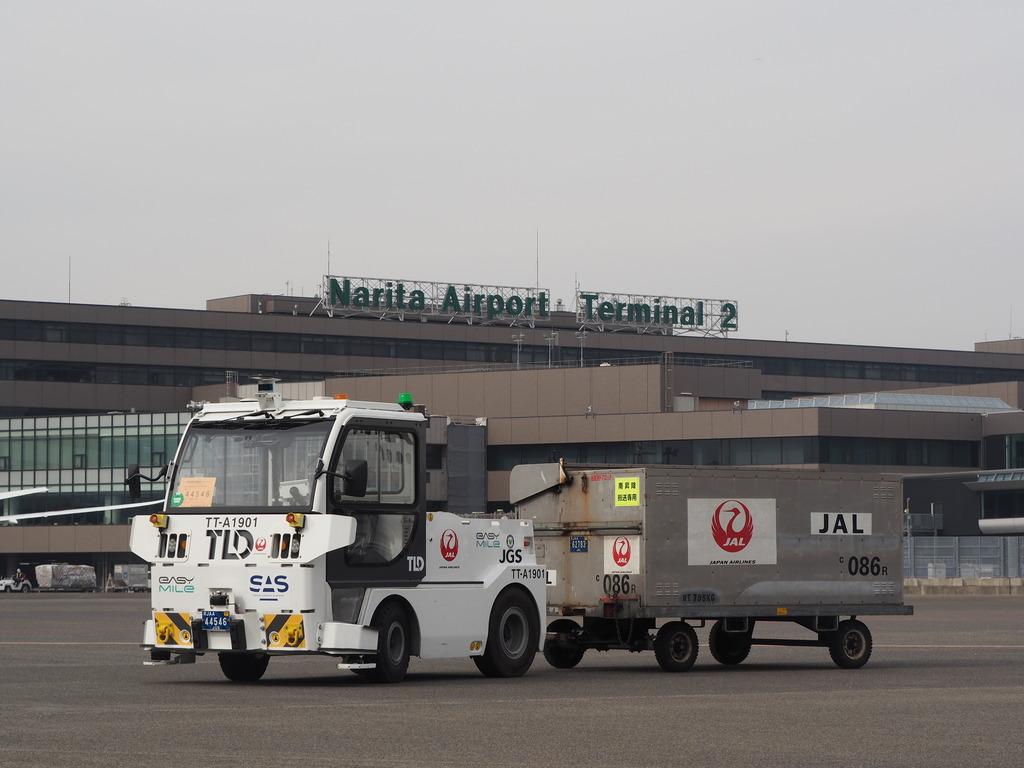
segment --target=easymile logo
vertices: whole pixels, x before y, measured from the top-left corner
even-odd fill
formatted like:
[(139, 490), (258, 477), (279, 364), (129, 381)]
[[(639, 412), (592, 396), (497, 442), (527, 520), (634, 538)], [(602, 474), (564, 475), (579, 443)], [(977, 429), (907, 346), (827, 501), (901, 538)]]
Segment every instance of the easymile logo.
[(162, 593), (167, 593), (190, 594), (195, 592), (195, 588), (193, 584), (194, 579), (192, 577), (176, 576), (160, 576), (158, 579), (158, 591)]

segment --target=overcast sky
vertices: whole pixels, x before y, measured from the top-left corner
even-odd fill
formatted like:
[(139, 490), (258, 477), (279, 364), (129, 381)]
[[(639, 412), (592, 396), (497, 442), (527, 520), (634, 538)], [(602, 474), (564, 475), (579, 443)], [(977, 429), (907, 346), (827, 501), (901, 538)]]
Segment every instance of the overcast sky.
[(533, 286), (536, 229), (540, 229), (541, 285), (570, 300), (576, 275), (584, 289), (737, 299), (742, 337), (894, 345), (963, 348), (986, 339), (1024, 334), (1024, 2), (523, 2), (294, 3), (0, 2), (0, 298), (67, 301), (67, 256), (73, 257), (73, 301), (201, 308), (208, 297), (263, 291), (311, 291), (325, 271), (328, 239), (335, 274)]

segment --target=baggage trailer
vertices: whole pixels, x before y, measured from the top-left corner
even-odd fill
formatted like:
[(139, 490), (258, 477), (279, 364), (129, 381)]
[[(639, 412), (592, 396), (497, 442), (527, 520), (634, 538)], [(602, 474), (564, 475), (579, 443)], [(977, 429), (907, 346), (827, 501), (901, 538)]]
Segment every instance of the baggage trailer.
[[(573, 668), (588, 650), (653, 650), (664, 671), (683, 672), (695, 663), (699, 645), (691, 623), (711, 624), (709, 652), (720, 664), (735, 665), (746, 659), (753, 645), (825, 646), (840, 668), (859, 668), (868, 661), (873, 646), (870, 632), (858, 615), (911, 615), (914, 609), (903, 604), (901, 485), (896, 476), (775, 469), (668, 467), (567, 467), (563, 464), (515, 466), (511, 475), (511, 498), (520, 518), (534, 523), (537, 559), (558, 576), (547, 592), (549, 622), (543, 655), (556, 668)], [(810, 632), (812, 636), (790, 639), (757, 637), (754, 629), (761, 622), (788, 622)]]

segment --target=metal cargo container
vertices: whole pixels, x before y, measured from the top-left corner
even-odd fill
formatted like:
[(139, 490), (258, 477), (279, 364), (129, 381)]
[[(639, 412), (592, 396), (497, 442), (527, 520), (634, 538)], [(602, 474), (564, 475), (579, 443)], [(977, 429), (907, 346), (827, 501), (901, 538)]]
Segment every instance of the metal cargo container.
[[(557, 575), (548, 592), (548, 613), (564, 617), (550, 624), (546, 656), (557, 667), (575, 666), (588, 648), (654, 649), (663, 668), (679, 671), (693, 665), (697, 651), (696, 637), (687, 621), (713, 621), (709, 642), (712, 654), (720, 663), (740, 663), (755, 644), (825, 646), (841, 667), (861, 667), (871, 654), (871, 635), (857, 615), (913, 613), (902, 600), (902, 554), (903, 520), (899, 479), (894, 476), (773, 469), (667, 467), (572, 467), (550, 464), (516, 466), (511, 475), (511, 496), (520, 517), (534, 520), (538, 559)], [(814, 639), (755, 639), (754, 626), (761, 621), (790, 621), (814, 633)], [(653, 636), (658, 620), (672, 619)]]
[(67, 591), (95, 591), (97, 586), (96, 574), (94, 567), (86, 565), (58, 564), (43, 564), (35, 567), (36, 582), (41, 590)]
[(112, 577), (113, 589), (119, 591), (148, 591), (150, 587), (150, 569), (148, 564), (115, 564)]

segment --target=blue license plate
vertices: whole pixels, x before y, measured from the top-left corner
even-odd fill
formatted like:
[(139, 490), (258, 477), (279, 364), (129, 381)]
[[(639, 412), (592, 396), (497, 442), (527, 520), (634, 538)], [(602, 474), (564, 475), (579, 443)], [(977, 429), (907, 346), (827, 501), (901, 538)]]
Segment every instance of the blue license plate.
[(203, 610), (202, 615), (203, 629), (209, 631), (230, 631), (230, 613), (222, 611)]
[(589, 540), (586, 536), (572, 535), (570, 538), (570, 553), (587, 553), (589, 548)]

